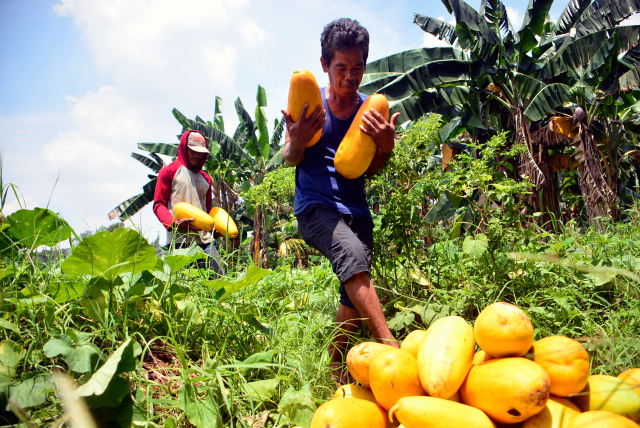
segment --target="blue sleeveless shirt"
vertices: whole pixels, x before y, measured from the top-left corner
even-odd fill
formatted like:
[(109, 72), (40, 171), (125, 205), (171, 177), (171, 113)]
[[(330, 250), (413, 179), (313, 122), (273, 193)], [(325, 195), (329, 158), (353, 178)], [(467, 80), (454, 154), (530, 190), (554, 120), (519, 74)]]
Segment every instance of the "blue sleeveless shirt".
[[(347, 119), (340, 119), (333, 115), (326, 100), (325, 88), (321, 88), (322, 98), (327, 117), (320, 140), (313, 146), (305, 149), (304, 160), (296, 167), (295, 182), (295, 195), (294, 214), (299, 215), (308, 205), (319, 204), (335, 208), (340, 214), (349, 214), (367, 220), (372, 220), (365, 194), (365, 180), (364, 175), (355, 179), (347, 179), (336, 171), (334, 165), (334, 158), (339, 145), (355, 117), (357, 111)], [(358, 92), (361, 106), (367, 96)]]

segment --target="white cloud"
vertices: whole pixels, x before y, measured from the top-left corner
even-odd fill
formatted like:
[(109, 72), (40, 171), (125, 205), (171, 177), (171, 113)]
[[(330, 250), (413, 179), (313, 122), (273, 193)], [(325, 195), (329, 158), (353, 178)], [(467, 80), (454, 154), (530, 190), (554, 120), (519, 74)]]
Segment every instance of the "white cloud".
[(506, 5), (507, 15), (511, 24), (516, 32), (519, 31), (522, 26), (523, 21), (524, 17), (520, 11), (520, 9), (507, 6)]

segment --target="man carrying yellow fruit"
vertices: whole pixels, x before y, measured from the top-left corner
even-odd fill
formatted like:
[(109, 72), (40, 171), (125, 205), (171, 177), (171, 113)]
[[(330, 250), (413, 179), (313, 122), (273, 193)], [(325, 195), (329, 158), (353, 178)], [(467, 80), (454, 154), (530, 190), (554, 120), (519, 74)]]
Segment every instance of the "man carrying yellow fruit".
[[(376, 110), (370, 109), (362, 114), (358, 112), (367, 97), (358, 91), (366, 67), (369, 45), (369, 32), (355, 20), (344, 18), (329, 23), (324, 29), (321, 38), (321, 64), (329, 79), (327, 87), (320, 89), (323, 104), (307, 115), (309, 106), (305, 104), (296, 123), (290, 111), (283, 110), (287, 126), (283, 158), (287, 164), (296, 167), (295, 212), (301, 234), (307, 243), (318, 250), (331, 261), (334, 272), (340, 280), (340, 302), (335, 321), (341, 329), (334, 337), (329, 351), (334, 374), (340, 382), (342, 358), (349, 334), (355, 332), (362, 319), (377, 341), (399, 347), (387, 325), (381, 305), (369, 275), (373, 248), (373, 222), (366, 198), (364, 175), (349, 179), (337, 170), (334, 162), (339, 146), (353, 122), (361, 120), (360, 132), (373, 140), (375, 153), (365, 174), (374, 174), (381, 169), (394, 147), (396, 124), (399, 113), (393, 115), (389, 121)], [(321, 129), (323, 134), (313, 146), (308, 144)]]
[(217, 273), (223, 273), (219, 256), (214, 242), (215, 232), (203, 230), (192, 223), (193, 218), (179, 218), (174, 214), (173, 209), (178, 203), (185, 202), (208, 213), (212, 207), (212, 200), (211, 177), (202, 169), (206, 161), (209, 152), (207, 138), (199, 131), (191, 130), (183, 133), (179, 144), (177, 159), (160, 170), (155, 190), (153, 210), (160, 221), (167, 230), (167, 242), (178, 248), (187, 248), (195, 243), (202, 248), (208, 257), (199, 261), (199, 267), (213, 270)]

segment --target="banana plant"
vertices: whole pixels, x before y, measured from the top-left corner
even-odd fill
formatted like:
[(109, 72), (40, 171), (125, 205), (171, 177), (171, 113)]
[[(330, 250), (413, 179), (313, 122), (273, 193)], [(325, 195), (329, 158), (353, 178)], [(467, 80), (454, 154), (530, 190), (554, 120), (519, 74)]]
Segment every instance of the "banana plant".
[[(547, 132), (547, 119), (563, 109), (571, 115), (577, 107), (591, 103), (589, 113), (596, 113), (597, 107), (623, 94), (624, 88), (634, 87), (639, 83), (638, 50), (640, 26), (619, 26), (622, 21), (640, 10), (640, 0), (600, 1), (571, 0), (556, 24), (547, 20), (553, 0), (530, 0), (521, 29), (515, 32), (508, 18), (506, 9), (500, 0), (483, 0), (479, 13), (461, 0), (441, 0), (457, 20), (454, 25), (416, 13), (414, 20), (423, 30), (449, 43), (449, 48), (423, 48), (399, 53), (368, 64), (363, 91), (384, 93), (390, 101), (392, 112), (401, 112), (401, 122), (412, 121), (426, 113), (439, 113), (449, 122), (440, 134), (443, 143), (464, 133), (475, 145), (507, 130), (513, 141), (527, 148), (513, 168), (514, 176), (528, 176), (537, 191), (527, 198), (534, 210), (559, 214), (559, 188), (549, 164), (550, 153), (570, 143)], [(581, 171), (592, 178), (580, 181), (586, 204), (610, 201), (610, 193), (602, 185), (612, 188), (613, 180), (604, 181), (598, 151), (589, 148), (581, 159)], [(589, 196), (597, 192), (606, 193), (606, 197), (598, 202)], [(593, 134), (593, 128), (587, 127), (585, 132)], [(590, 210), (590, 218), (599, 211)]]

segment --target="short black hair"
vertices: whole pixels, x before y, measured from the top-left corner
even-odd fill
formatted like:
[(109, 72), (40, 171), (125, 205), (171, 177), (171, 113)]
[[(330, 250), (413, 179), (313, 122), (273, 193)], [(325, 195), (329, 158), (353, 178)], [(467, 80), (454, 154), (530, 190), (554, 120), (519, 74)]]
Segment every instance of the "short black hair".
[(358, 21), (347, 18), (341, 18), (333, 21), (324, 27), (321, 37), (321, 55), (327, 65), (329, 65), (334, 56), (336, 50), (341, 51), (347, 50), (353, 48), (358, 48), (362, 49), (364, 62), (366, 63), (368, 55), (369, 45), (369, 33)]

